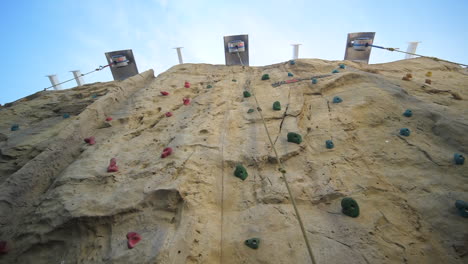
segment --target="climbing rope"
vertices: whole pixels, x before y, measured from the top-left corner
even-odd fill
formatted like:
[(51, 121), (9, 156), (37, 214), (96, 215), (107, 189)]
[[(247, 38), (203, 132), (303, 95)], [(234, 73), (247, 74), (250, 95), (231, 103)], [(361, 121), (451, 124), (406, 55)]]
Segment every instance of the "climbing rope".
[(239, 59), (242, 66), (244, 66), (244, 65), (240, 56), (239, 51), (237, 51), (237, 55)]
[(468, 67), (468, 65), (466, 64), (459, 63), (446, 60), (440, 59), (436, 57), (432, 57), (418, 54), (409, 52), (402, 51), (395, 48), (388, 48), (371, 44), (367, 43), (365, 44), (352, 44), (355, 46), (364, 46), (368, 47), (369, 46), (377, 48), (382, 49), (388, 50), (393, 52), (394, 51), (402, 53), (416, 56), (433, 59), (433, 60), (446, 62), (463, 66)]
[(262, 120), (265, 130), (271, 145), (276, 157), (276, 159), (280, 167), (279, 170), (282, 174), (287, 190), (295, 211), (296, 215), (298, 221), (304, 238), (309, 255), (313, 264), (316, 264), (315, 260), (311, 247), (307, 238), (306, 231), (303, 224), (300, 214), (288, 183), (286, 175), (286, 171), (279, 157), (276, 149), (270, 135), (264, 118), (255, 93), (254, 88), (252, 88), (252, 90), (253, 96), (257, 106), (258, 111)]
[[(102, 70), (107, 67), (112, 65), (113, 63), (103, 66), (100, 66), (94, 70), (84, 74), (81, 74), (81, 77), (95, 72), (98, 71)], [(44, 88), (44, 92), (45, 91), (49, 89), (54, 87), (55, 86), (60, 85), (74, 80), (77, 78), (73, 78), (62, 82), (55, 85), (50, 86), (46, 88)]]

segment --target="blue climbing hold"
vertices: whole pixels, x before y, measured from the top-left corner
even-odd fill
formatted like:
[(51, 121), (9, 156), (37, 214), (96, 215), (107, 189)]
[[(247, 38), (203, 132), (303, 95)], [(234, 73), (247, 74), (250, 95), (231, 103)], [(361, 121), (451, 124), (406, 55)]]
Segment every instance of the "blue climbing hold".
[(407, 138), (410, 134), (410, 130), (407, 128), (401, 128), (399, 134), (403, 136), (407, 136)]
[(315, 78), (312, 79), (312, 84), (317, 84), (318, 82), (319, 81)]
[(455, 164), (459, 165), (463, 165), (465, 160), (465, 158), (462, 154), (456, 153), (455, 152), (454, 157)]
[(245, 245), (253, 249), (258, 249), (260, 243), (260, 239), (258, 238), (253, 238), (245, 240)]
[(336, 69), (335, 69), (331, 72), (334, 73), (338, 73), (340, 72)]
[(295, 60), (290, 60), (290, 65), (295, 65), (296, 61), (295, 63)]
[(341, 69), (345, 69), (345, 64), (339, 64), (339, 68)]
[(468, 203), (464, 201), (460, 200), (457, 200), (455, 203), (455, 207), (456, 207), (460, 215), (466, 218), (468, 217)]
[(67, 113), (65, 113), (64, 115), (63, 113), (63, 118), (66, 119), (70, 117), (71, 116)]
[(97, 94), (93, 94), (91, 97), (94, 99), (98, 97), (98, 95)]
[(343, 101), (339, 96), (335, 96), (333, 99), (333, 103), (341, 103)]
[(17, 124), (13, 124), (11, 127), (11, 131), (15, 131), (19, 130), (19, 125)]
[(334, 148), (334, 144), (332, 140), (326, 140), (326, 148), (329, 149), (333, 149)]
[(294, 75), (292, 73), (288, 72), (288, 77), (293, 77)]
[(406, 117), (411, 117), (412, 115), (412, 110), (408, 109), (402, 114)]

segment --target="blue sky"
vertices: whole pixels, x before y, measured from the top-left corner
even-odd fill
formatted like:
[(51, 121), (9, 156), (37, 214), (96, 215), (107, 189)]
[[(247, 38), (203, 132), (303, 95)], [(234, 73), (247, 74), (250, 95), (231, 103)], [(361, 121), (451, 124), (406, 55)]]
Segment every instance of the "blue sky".
[[(57, 74), (60, 81), (72, 78), (71, 70), (79, 69), (84, 73), (106, 64), (104, 52), (125, 49), (133, 49), (140, 72), (153, 68), (157, 75), (178, 63), (177, 54), (173, 47), (183, 46), (184, 63), (199, 63), (224, 64), (223, 41), (224, 35), (249, 34), (250, 50), (250, 65), (255, 66), (266, 65), (288, 60), (292, 57), (292, 43), (301, 43), (299, 58), (317, 58), (331, 60), (343, 60), (347, 32), (376, 32), (375, 44), (388, 47), (395, 47), (406, 51), (407, 41), (421, 41), (418, 53), (468, 64), (468, 54), (465, 49), (468, 42), (467, 25), (468, 1), (353, 1), (273, 0), (263, 1), (165, 0), (101, 1), (3, 0), (2, 5), (2, 15), (0, 19), (0, 31), (2, 38), (0, 45), (2, 51), (0, 104), (10, 102), (41, 90), (51, 85), (45, 75)], [(373, 48), (370, 63), (379, 63), (404, 59), (403, 55)], [(107, 69), (84, 77), (86, 83), (112, 80), (111, 70)], [(73, 81), (61, 86), (65, 88), (72, 88), (77, 84)]]

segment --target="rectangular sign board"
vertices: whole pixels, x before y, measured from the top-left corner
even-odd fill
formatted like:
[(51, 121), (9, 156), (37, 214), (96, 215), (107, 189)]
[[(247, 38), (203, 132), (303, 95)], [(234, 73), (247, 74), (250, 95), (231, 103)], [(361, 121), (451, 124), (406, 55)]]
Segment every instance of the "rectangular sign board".
[(352, 61), (365, 63), (368, 64), (372, 47), (367, 47), (363, 46), (355, 47), (352, 44), (356, 42), (373, 44), (374, 39), (375, 35), (375, 32), (360, 32), (356, 33), (349, 33), (347, 39), (344, 60), (348, 60)]
[(132, 51), (132, 49), (125, 50), (115, 51), (105, 53), (106, 58), (108, 63), (117, 62), (110, 66), (110, 67), (114, 80), (123, 80), (135, 75), (139, 74), (134, 56)]
[(232, 36), (224, 36), (224, 48), (226, 65), (240, 65), (249, 66), (249, 48), (248, 35), (236, 35)]

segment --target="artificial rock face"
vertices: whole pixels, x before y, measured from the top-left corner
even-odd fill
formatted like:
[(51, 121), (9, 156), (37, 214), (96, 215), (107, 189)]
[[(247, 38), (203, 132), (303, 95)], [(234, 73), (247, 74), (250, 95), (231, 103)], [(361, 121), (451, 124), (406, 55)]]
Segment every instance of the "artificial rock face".
[[(416, 59), (376, 65), (365, 65), (349, 62), (337, 74), (330, 74), (338, 62), (303, 59), (264, 67), (255, 67), (185, 64), (176, 66), (155, 78), (151, 70), (122, 81), (92, 84), (67, 90), (40, 92), (0, 108), (0, 263), (239, 263), (310, 263), (304, 241), (285, 185), (261, 118), (262, 114), (303, 220), (309, 241), (318, 263), (467, 263), (466, 219), (460, 215), (460, 201), (468, 201), (466, 186), (466, 164), (454, 163), (454, 152), (464, 156), (468, 153), (467, 89), (468, 77), (465, 69), (427, 59)], [(360, 215), (355, 218), (342, 214), (341, 200), (349, 196), (359, 203)], [(233, 175), (237, 164), (242, 164), (248, 175), (243, 181)], [(288, 80), (288, 71), (301, 81), (272, 87), (272, 83)], [(252, 238), (262, 241), (260, 247), (254, 250), (244, 242)], [(302, 136), (300, 144), (288, 142), (288, 135), (292, 132)], [(409, 128), (411, 137), (399, 136), (399, 128)], [(424, 83), (429, 69), (433, 74), (430, 88)], [(408, 107), (415, 111), (411, 119), (401, 115)], [(325, 140), (332, 140), (337, 147), (331, 150), (324, 146)], [(113, 157), (118, 171), (106, 172)], [(411, 82), (400, 80), (409, 70), (412, 74)], [(284, 106), (278, 111), (271, 109), (276, 100)], [(331, 99), (338, 94), (344, 103), (334, 104)], [(255, 96), (242, 98), (245, 90), (251, 91)], [(10, 131), (13, 124), (18, 124), (20, 130)], [(266, 71), (270, 79), (261, 80)], [(191, 88), (183, 88), (188, 79)]]

